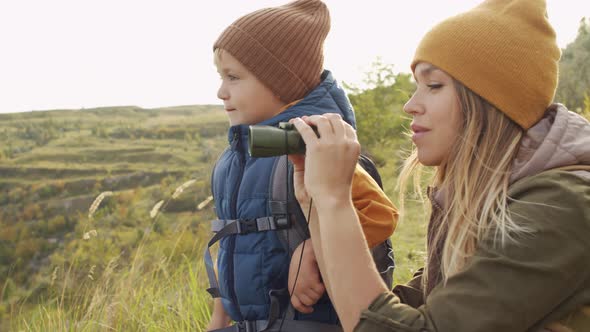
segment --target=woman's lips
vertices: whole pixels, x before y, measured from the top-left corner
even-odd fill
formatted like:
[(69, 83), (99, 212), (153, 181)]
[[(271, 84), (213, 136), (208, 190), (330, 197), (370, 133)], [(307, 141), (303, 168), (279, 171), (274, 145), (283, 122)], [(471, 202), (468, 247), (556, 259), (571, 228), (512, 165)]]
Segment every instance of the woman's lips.
[(422, 137), (427, 134), (430, 130), (430, 129), (418, 125), (412, 124), (411, 126), (411, 130), (415, 133), (412, 136), (412, 140), (414, 141)]

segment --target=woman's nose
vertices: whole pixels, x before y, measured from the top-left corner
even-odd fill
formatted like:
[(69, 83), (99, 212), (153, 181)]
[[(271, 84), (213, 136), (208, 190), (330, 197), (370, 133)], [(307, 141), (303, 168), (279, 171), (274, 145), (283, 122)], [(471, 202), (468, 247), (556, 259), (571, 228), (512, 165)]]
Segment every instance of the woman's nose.
[(421, 107), (418, 102), (417, 98), (416, 93), (414, 93), (411, 98), (407, 101), (403, 107), (403, 111), (408, 114), (413, 115), (421, 112)]

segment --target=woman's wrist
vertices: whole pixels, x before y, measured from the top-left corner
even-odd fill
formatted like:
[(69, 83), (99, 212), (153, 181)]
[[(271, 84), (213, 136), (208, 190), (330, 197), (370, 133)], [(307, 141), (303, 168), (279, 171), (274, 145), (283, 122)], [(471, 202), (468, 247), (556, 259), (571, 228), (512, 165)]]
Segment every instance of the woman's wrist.
[(354, 209), (352, 198), (350, 194), (343, 196), (338, 196), (326, 194), (328, 195), (325, 195), (314, 197), (313, 204), (314, 208), (316, 209), (318, 214), (323, 215), (321, 214), (350, 209), (350, 208)]

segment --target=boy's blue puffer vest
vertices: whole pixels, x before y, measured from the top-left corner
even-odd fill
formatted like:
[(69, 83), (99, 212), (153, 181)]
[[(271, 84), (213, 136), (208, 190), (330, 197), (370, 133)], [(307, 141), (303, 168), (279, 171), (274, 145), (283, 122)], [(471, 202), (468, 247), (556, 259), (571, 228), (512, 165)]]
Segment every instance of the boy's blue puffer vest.
[[(287, 287), (289, 263), (289, 253), (279, 239), (275, 231), (268, 231), (241, 235), (231, 235), (221, 239), (217, 262), (221, 299), (225, 309), (234, 321), (267, 319), (270, 305), (269, 290), (274, 289), (282, 289)], [(230, 147), (222, 154), (215, 167), (212, 178), (212, 190), (218, 219), (248, 219), (269, 216), (269, 186), (272, 168), (276, 157), (266, 158), (251, 158), (248, 153), (248, 125), (238, 125), (230, 127), (228, 136)], [(339, 113), (345, 121), (355, 127), (355, 120), (352, 107), (345, 93), (334, 79), (329, 71), (324, 71), (321, 83), (299, 102), (276, 116), (258, 124), (277, 126), (279, 122), (283, 122), (295, 117), (327, 113)], [(323, 304), (318, 302), (311, 316), (298, 318), (320, 321), (328, 323), (335, 322), (335, 312), (329, 302)]]

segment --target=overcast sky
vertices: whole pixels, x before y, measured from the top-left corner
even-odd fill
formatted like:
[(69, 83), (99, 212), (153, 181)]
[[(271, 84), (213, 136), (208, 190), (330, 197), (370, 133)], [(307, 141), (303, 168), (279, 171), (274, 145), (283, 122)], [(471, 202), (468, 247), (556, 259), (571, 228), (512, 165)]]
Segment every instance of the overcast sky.
[[(186, 0), (36, 0), (0, 0), (0, 113), (63, 108), (87, 108), (101, 106), (132, 105), (151, 107), (197, 104), (218, 104), (216, 90), (219, 80), (212, 61), (212, 44), (225, 27), (242, 15), (260, 8), (284, 4), (289, 1), (267, 0), (222, 0), (208, 1)], [(396, 71), (408, 72), (412, 55), (421, 36), (436, 23), (445, 18), (475, 6), (480, 0), (416, 0), (412, 1), (372, 0), (355, 1), (325, 0), (331, 12), (332, 27), (325, 45), (325, 67), (332, 70), (336, 78), (347, 83), (360, 84), (371, 62), (379, 55), (384, 62), (394, 64)], [(549, 19), (556, 30), (559, 46), (563, 48), (575, 38), (582, 16), (590, 17), (590, 0), (548, 0)]]

